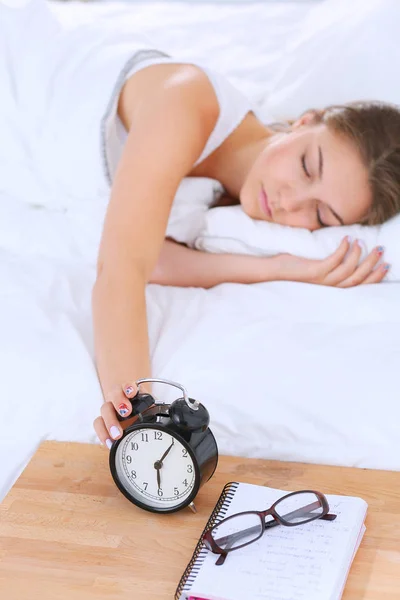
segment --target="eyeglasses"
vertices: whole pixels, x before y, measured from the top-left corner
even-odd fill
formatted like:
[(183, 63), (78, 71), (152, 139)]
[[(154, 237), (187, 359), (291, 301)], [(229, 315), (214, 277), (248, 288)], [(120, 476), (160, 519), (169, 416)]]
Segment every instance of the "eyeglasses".
[[(268, 509), (264, 511), (250, 511), (238, 513), (224, 519), (205, 532), (203, 536), (203, 542), (210, 551), (220, 555), (215, 565), (222, 565), (225, 561), (228, 552), (242, 548), (258, 540), (266, 530), (279, 524), (290, 527), (307, 523), (317, 519), (331, 521), (335, 520), (337, 515), (329, 513), (329, 505), (325, 496), (317, 491), (305, 490), (288, 494), (279, 499)], [(273, 519), (266, 522), (267, 516)]]

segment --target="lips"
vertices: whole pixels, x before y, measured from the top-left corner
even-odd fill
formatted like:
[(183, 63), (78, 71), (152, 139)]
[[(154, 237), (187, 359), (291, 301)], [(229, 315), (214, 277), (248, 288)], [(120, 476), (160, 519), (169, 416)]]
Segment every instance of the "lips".
[(270, 207), (269, 208), (268, 198), (263, 187), (262, 186), (260, 192), (259, 197), (260, 205), (263, 212), (270, 218), (272, 218), (272, 213)]

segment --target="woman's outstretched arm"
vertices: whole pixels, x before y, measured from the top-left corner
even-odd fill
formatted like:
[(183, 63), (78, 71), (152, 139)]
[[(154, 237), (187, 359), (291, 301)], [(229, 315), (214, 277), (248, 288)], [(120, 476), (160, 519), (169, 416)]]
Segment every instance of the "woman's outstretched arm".
[[(190, 170), (202, 151), (218, 117), (218, 104), (214, 91), (204, 73), (194, 67), (183, 67), (158, 64), (135, 75), (132, 93), (134, 110), (129, 113), (130, 93), (127, 94), (128, 111), (123, 112), (131, 126), (114, 182), (111, 198), (106, 214), (98, 259), (98, 272), (92, 295), (92, 307), (96, 366), (105, 402), (94, 425), (98, 437), (105, 444), (121, 436), (122, 430), (115, 411), (124, 403), (128, 410), (123, 416), (128, 416), (131, 410), (130, 399), (136, 391), (134, 382), (138, 379), (151, 376), (145, 294), (145, 288), (155, 267), (163, 244), (171, 206), (181, 180)], [(130, 397), (123, 393), (129, 384), (132, 388)]]

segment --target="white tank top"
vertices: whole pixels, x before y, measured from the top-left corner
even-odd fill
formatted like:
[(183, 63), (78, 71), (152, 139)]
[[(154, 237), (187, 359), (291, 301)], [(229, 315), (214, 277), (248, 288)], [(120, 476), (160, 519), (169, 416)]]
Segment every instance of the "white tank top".
[[(208, 68), (197, 64), (207, 75), (215, 91), (219, 104), (219, 116), (216, 124), (207, 142), (199, 159), (195, 162), (194, 166), (200, 163), (222, 144), (225, 139), (234, 131), (249, 111), (257, 112), (255, 108), (248, 99), (238, 90), (222, 75)], [(105, 153), (108, 167), (110, 183), (112, 182), (127, 136), (127, 132), (117, 113), (118, 98), (116, 98), (112, 108), (108, 113), (105, 125), (105, 138), (106, 142)], [(137, 61), (126, 75), (125, 80), (140, 70), (152, 64), (170, 63), (175, 64), (195, 64), (191, 61), (179, 60), (168, 56), (162, 52), (152, 51), (153, 56), (149, 58), (139, 56)]]

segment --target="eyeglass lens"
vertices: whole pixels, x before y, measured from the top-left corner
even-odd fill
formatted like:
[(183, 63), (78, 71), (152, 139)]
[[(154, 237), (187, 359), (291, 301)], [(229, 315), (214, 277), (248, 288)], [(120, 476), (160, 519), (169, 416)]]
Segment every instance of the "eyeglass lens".
[(284, 498), (276, 504), (275, 508), (276, 512), (281, 519), (287, 523), (294, 524), (300, 524), (315, 519), (323, 514), (323, 507), (319, 498), (315, 494), (307, 492), (300, 492), (300, 493)]
[(212, 529), (212, 536), (217, 545), (223, 550), (227, 551), (240, 547), (258, 539), (262, 534), (262, 523), (259, 515), (252, 513), (247, 514), (240, 514), (223, 521)]

